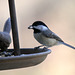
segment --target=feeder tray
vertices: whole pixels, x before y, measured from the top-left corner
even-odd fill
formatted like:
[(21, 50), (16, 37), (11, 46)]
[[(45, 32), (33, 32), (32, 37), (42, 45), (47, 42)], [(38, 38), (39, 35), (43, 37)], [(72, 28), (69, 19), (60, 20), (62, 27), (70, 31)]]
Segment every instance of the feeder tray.
[[(2, 57), (0, 57), (0, 70), (5, 70), (14, 69), (27, 67), (34, 66), (44, 61), (48, 54), (51, 53), (51, 50), (47, 49), (43, 50), (45, 49), (41, 49), (35, 50), (32, 48), (26, 48), (24, 49), (19, 49), (21, 50), (21, 54), (23, 55), (16, 56)], [(8, 49), (8, 51), (13, 51), (13, 49)]]
[(31, 48), (24, 48), (20, 49), (19, 44), (18, 34), (17, 25), (16, 17), (15, 6), (14, 0), (8, 0), (9, 4), (10, 15), (11, 19), (11, 25), (12, 29), (13, 41), (14, 49), (8, 49), (8, 52), (13, 52), (14, 50), (14, 56), (2, 57), (0, 57), (0, 70), (4, 70), (15, 69), (20, 68), (33, 66), (38, 64), (44, 61), (48, 54), (51, 53), (51, 50), (47, 49), (36, 49), (38, 50)]

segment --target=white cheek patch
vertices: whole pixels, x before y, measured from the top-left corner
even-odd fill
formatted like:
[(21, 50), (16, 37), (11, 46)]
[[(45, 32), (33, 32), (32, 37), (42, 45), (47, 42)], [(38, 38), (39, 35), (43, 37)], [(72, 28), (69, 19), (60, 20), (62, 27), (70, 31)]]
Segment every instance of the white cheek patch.
[(48, 28), (46, 26), (42, 26), (42, 30), (47, 30)]
[(37, 26), (34, 28), (41, 30), (45, 30), (49, 29), (45, 26), (41, 25)]

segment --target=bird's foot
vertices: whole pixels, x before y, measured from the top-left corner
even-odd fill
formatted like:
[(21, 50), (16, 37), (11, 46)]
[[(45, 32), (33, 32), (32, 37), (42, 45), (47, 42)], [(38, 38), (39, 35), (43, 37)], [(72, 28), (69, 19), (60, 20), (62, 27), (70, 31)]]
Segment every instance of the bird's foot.
[(47, 50), (49, 48), (45, 47), (44, 46), (43, 50)]
[(34, 50), (36, 50), (40, 48), (39, 45), (38, 47), (34, 47)]
[(45, 45), (40, 45), (40, 46), (33, 48), (36, 50)]

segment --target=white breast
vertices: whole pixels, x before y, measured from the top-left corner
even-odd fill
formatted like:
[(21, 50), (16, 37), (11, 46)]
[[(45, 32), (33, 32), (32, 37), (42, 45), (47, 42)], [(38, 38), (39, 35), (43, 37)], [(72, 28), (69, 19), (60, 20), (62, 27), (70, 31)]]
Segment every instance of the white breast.
[(35, 39), (40, 43), (46, 46), (49, 46), (50, 47), (54, 45), (58, 44), (58, 41), (54, 39), (45, 37), (46, 36), (41, 35), (41, 33), (36, 33), (38, 34), (34, 34)]

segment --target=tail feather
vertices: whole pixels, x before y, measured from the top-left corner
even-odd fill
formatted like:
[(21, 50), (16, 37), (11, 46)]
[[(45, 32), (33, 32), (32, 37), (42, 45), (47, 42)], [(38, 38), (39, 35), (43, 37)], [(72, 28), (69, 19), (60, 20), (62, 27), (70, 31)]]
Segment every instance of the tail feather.
[(8, 18), (5, 23), (3, 31), (4, 32), (10, 33), (11, 27), (11, 20), (12, 19)]
[(63, 44), (73, 49), (75, 49), (75, 47), (72, 46), (64, 42), (63, 43)]

